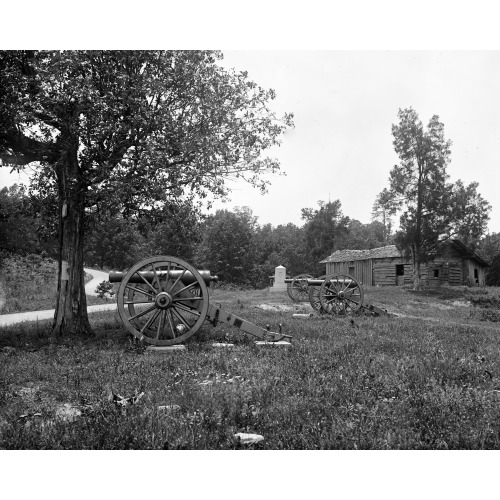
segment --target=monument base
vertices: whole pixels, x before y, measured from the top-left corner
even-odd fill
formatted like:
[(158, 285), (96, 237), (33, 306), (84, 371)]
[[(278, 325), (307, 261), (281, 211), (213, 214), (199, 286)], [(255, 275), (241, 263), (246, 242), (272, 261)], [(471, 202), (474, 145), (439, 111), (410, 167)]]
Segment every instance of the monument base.
[(282, 293), (287, 291), (287, 285), (285, 284), (281, 285), (275, 285), (271, 287), (270, 287), (269, 291), (272, 293), (277, 292)]

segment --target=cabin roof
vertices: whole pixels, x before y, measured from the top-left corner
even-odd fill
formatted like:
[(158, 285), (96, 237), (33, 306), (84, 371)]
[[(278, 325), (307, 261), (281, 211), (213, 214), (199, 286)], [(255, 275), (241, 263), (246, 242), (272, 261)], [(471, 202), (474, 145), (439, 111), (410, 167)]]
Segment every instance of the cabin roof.
[(489, 268), (489, 264), (480, 256), (474, 251), (465, 245), (464, 243), (457, 239), (452, 239), (452, 243), (455, 247), (459, 253), (460, 253), (465, 257), (472, 259), (474, 259), (482, 265)]
[(369, 250), (340, 250), (335, 252), (325, 259), (319, 263), (338, 262), (353, 261), (383, 258), (402, 257), (402, 254), (397, 249), (395, 245), (390, 245), (388, 246), (380, 247)]
[[(328, 257), (320, 262), (321, 264), (326, 263), (331, 263), (366, 260), (371, 259), (396, 258), (404, 258), (403, 254), (397, 249), (395, 245), (387, 245), (389, 246), (380, 247), (369, 250), (340, 250), (333, 253)], [(451, 243), (460, 254), (466, 258), (474, 259), (482, 265), (489, 267), (489, 264), (485, 261), (475, 252), (468, 247), (458, 239), (452, 239)]]

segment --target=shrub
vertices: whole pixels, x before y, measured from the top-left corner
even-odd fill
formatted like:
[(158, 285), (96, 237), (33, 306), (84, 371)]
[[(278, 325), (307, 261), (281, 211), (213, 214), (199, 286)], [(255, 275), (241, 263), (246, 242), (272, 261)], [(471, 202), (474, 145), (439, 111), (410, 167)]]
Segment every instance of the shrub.
[(112, 284), (108, 281), (102, 281), (97, 287), (95, 291), (98, 295), (99, 298), (104, 298), (107, 296), (112, 297), (115, 293), (113, 290), (113, 284)]

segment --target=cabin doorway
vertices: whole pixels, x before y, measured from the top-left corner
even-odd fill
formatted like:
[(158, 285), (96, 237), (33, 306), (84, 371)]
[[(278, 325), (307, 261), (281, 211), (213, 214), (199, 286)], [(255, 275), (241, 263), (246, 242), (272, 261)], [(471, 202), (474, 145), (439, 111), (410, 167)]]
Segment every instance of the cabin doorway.
[(404, 264), (398, 264), (394, 267), (396, 268), (396, 273), (395, 271), (396, 277), (396, 284), (397, 286), (401, 286), (404, 285)]

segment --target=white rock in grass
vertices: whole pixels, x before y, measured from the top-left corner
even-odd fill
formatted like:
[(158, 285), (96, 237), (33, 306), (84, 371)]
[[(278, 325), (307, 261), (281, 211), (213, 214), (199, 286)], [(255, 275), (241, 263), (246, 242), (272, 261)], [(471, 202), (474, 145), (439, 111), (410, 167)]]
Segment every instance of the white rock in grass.
[(180, 351), (186, 351), (187, 349), (185, 345), (181, 345), (177, 344), (178, 345), (164, 346), (150, 346), (145, 349), (145, 353), (166, 353)]
[(274, 342), (268, 341), (255, 341), (255, 345), (258, 346), (265, 346), (284, 347), (292, 347), (291, 343), (287, 341), (278, 341)]
[(75, 420), (83, 414), (79, 409), (74, 407), (69, 403), (65, 403), (57, 408), (55, 414), (56, 418), (60, 419), (64, 421), (68, 421), (70, 422)]
[(158, 406), (158, 410), (167, 412), (176, 411), (180, 410), (181, 407), (178, 405), (172, 404), (174, 405), (166, 405)]
[(246, 433), (237, 433), (236, 435), (235, 433), (235, 438), (241, 442), (241, 444), (255, 444), (260, 442), (264, 440), (264, 438), (262, 435)]
[(198, 385), (204, 386), (213, 385), (213, 381), (209, 380), (205, 380), (203, 381), (198, 383)]

